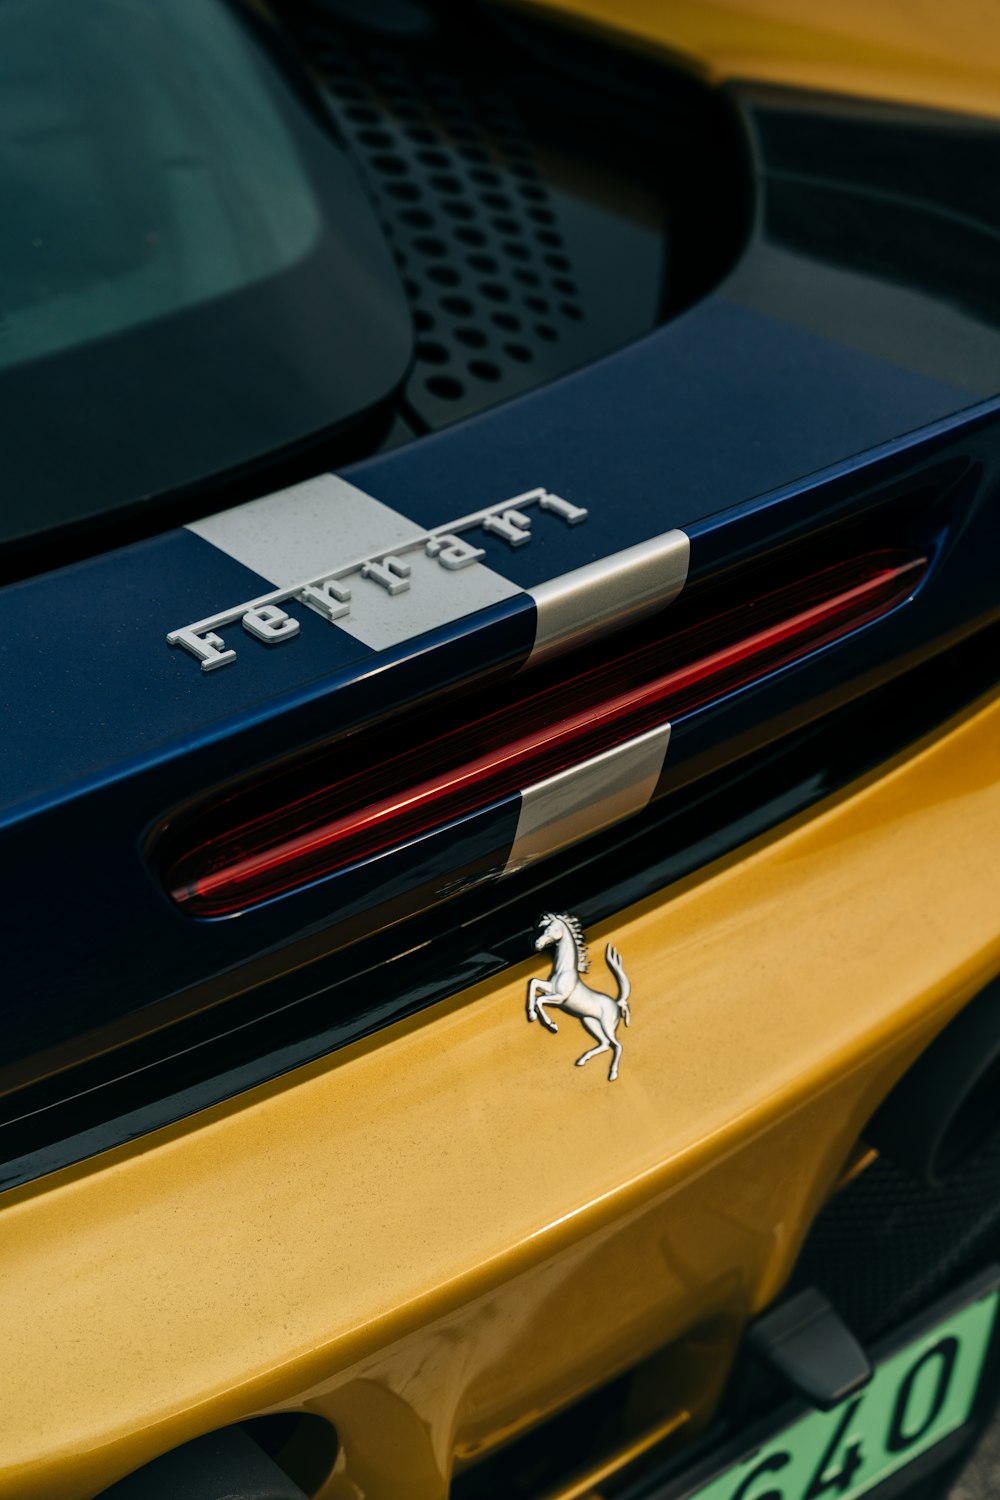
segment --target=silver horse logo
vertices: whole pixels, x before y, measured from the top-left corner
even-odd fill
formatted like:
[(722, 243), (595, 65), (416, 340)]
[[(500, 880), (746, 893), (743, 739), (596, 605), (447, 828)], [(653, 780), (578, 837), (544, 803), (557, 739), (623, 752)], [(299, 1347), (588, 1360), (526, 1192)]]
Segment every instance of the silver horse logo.
[(580, 1020), (597, 1044), (578, 1058), (575, 1065), (582, 1066), (593, 1057), (611, 1049), (613, 1055), (608, 1076), (610, 1082), (617, 1078), (622, 1047), (615, 1037), (621, 1019), (630, 1024), (629, 998), (631, 987), (617, 949), (608, 943), (605, 953), (606, 961), (618, 984), (617, 999), (592, 988), (579, 977), (590, 970), (590, 962), (582, 929), (577, 919), (571, 915), (546, 913), (540, 919), (540, 932), (534, 946), (537, 952), (554, 946), (553, 969), (548, 980), (530, 979), (527, 993), (527, 1017), (529, 1022), (539, 1019), (553, 1034), (559, 1029), (546, 1012), (546, 1006), (559, 1008)]

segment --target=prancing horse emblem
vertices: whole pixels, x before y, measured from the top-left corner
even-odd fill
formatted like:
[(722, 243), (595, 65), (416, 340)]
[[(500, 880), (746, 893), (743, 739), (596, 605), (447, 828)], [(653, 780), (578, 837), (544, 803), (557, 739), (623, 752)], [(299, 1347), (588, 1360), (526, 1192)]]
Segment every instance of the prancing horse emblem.
[(617, 999), (592, 988), (579, 977), (591, 968), (581, 924), (572, 915), (545, 913), (540, 920), (540, 932), (534, 946), (537, 952), (554, 946), (553, 970), (548, 980), (530, 979), (527, 993), (527, 1017), (529, 1022), (539, 1019), (553, 1033), (559, 1029), (546, 1012), (546, 1006), (558, 1007), (580, 1020), (597, 1044), (578, 1058), (575, 1065), (582, 1066), (591, 1058), (609, 1050), (614, 1053), (607, 1080), (614, 1081), (617, 1077), (622, 1047), (615, 1037), (621, 1019), (630, 1024), (629, 998), (631, 987), (617, 949), (609, 943), (606, 948), (606, 961), (618, 984)]

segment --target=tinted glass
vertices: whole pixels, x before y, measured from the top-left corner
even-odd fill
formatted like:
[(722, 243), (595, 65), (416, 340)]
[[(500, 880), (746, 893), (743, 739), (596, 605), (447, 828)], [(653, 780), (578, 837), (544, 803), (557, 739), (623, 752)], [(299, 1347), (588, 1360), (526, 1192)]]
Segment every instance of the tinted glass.
[(0, 427), (8, 453), (6, 482), (0, 492), (0, 525), (8, 537), (29, 534), (201, 480), (343, 421), (390, 392), (409, 356), (409, 326), (399, 287), (368, 205), (336, 140), (236, 10), (208, 0), (0, 0)]

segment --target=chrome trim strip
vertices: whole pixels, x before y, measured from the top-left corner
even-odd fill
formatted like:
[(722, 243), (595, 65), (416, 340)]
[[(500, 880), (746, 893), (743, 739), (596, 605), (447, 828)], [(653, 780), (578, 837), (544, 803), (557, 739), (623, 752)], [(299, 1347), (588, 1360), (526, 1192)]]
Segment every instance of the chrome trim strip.
[(536, 642), (525, 666), (534, 666), (560, 651), (652, 614), (675, 599), (685, 584), (689, 565), (690, 545), (688, 535), (678, 528), (527, 590), (537, 606)]
[[(589, 519), (587, 510), (541, 486), (430, 529), (418, 529), (410, 519), (334, 474), (327, 474), (188, 524), (187, 529), (272, 584), (267, 592), (166, 634), (167, 645), (183, 647), (208, 672), (236, 660), (236, 650), (217, 633), (236, 624), (267, 647), (296, 638), (301, 624), (280, 607), (289, 600), (302, 605), (375, 651), (384, 650), (519, 595), (535, 602), (535, 641), (524, 667), (652, 613), (675, 599), (686, 581), (690, 548), (687, 535), (679, 528), (525, 590), (483, 561), (488, 553), (479, 541), (493, 535), (515, 550), (532, 541), (534, 506), (572, 528)], [(321, 573), (315, 567), (323, 556), (330, 560)]]
[(522, 801), (515, 837), (502, 874), (507, 875), (643, 810), (653, 794), (662, 769), (670, 735), (670, 724), (664, 724), (590, 759), (522, 790)]

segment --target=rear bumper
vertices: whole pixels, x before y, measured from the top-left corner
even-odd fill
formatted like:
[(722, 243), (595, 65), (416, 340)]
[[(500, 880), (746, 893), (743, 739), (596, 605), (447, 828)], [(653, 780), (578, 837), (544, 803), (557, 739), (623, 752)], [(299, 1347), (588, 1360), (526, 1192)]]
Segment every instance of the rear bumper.
[(307, 1410), (327, 1416), (341, 1435), (341, 1460), (321, 1495), (444, 1497), (451, 1470), (661, 1348), (664, 1414), (681, 1413), (692, 1435), (710, 1420), (743, 1328), (783, 1287), (812, 1218), (831, 1191), (876, 1105), (930, 1038), (1000, 967), (1000, 695), (977, 705), (933, 738), (803, 817), (589, 932), (600, 988), (604, 943), (619, 947), (632, 982), (632, 1013), (619, 1080), (610, 1088), (600, 1061), (578, 1071), (579, 1027), (567, 1017), (555, 1038), (525, 1023), (525, 983), (549, 968), (533, 955), (503, 976), (237, 1099), (0, 1198), (0, 1321), (5, 1331), (0, 1416), (0, 1494), (83, 1500), (163, 1452), (202, 1433), (268, 1410)]

